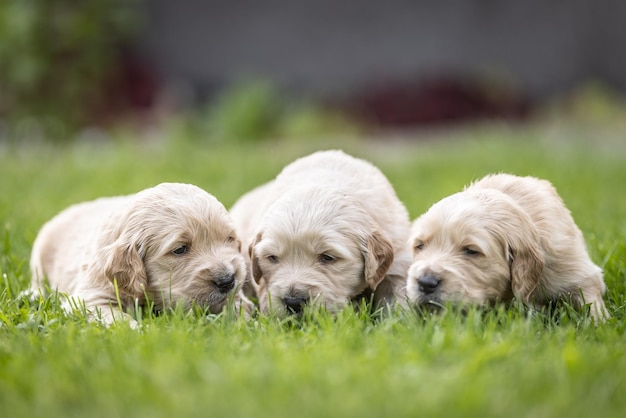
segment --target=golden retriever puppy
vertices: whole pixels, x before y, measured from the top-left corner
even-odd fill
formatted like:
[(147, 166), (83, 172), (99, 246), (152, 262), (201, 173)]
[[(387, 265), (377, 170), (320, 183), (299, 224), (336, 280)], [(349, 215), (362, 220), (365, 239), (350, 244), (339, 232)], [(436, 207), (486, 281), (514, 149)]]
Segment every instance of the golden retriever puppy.
[(280, 316), (292, 313), (300, 314), (306, 304), (321, 306), (334, 313), (354, 300), (373, 297), (375, 303), (385, 305), (405, 300), (406, 273), (410, 263), (410, 252), (406, 246), (410, 228), (408, 213), (385, 176), (372, 164), (352, 157), (340, 151), (322, 151), (299, 159), (285, 167), (276, 178), (243, 196), (230, 211), (245, 242), (250, 242), (249, 253), (252, 273), (257, 289), (261, 311), (265, 313), (274, 312)]
[(130, 320), (132, 325), (137, 325), (127, 312), (150, 301), (158, 311), (180, 304), (188, 306), (193, 303), (206, 307), (213, 313), (220, 312), (229, 298), (233, 299), (238, 309), (251, 310), (252, 303), (241, 295), (239, 288), (246, 277), (246, 268), (233, 222), (223, 205), (212, 195), (193, 185), (173, 183), (164, 183), (133, 195), (104, 198), (71, 206), (63, 211), (43, 226), (34, 243), (31, 258), (32, 281), (31, 292), (41, 292), (46, 277), (51, 288), (68, 295), (67, 308), (85, 305), (93, 319), (99, 319), (108, 324), (123, 318)]
[(577, 304), (591, 304), (591, 314), (596, 321), (609, 317), (602, 298), (605, 288), (601, 269), (592, 262), (587, 252), (583, 236), (563, 202), (552, 185), (547, 181), (531, 177), (519, 177), (506, 174), (488, 175), (460, 192), (445, 198), (434, 205), (414, 222), (410, 241), (413, 251), (413, 261), (408, 274), (407, 291), (410, 301), (417, 304), (438, 306), (445, 302), (484, 304), (500, 301), (508, 301), (515, 297), (530, 305), (539, 306), (560, 298), (569, 297)]

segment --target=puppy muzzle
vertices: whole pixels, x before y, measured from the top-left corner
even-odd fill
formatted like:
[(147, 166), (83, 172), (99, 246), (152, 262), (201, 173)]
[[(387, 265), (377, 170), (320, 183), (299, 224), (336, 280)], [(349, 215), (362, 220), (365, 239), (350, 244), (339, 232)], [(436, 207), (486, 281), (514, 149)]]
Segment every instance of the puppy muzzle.
[(425, 275), (418, 277), (417, 282), (418, 287), (419, 291), (423, 294), (428, 295), (432, 294), (438, 291), (439, 285), (441, 281), (438, 277), (428, 274), (430, 275)]
[(231, 273), (227, 273), (219, 276), (213, 279), (212, 282), (217, 288), (219, 292), (224, 294), (227, 293), (233, 289), (235, 285), (235, 274)]
[(282, 300), (287, 312), (294, 314), (301, 314), (306, 304), (308, 303), (309, 299), (308, 297), (303, 297), (299, 296), (293, 297), (288, 296), (283, 298)]
[(418, 277), (416, 281), (419, 294), (417, 300), (418, 304), (434, 308), (443, 307), (443, 302), (441, 296), (441, 286), (442, 280), (434, 274), (425, 274)]

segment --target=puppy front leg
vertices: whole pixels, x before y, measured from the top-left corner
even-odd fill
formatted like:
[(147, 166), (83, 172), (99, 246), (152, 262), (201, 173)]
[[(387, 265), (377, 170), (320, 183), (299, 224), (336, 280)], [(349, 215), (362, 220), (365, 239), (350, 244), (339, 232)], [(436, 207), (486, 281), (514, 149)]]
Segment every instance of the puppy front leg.
[(604, 322), (610, 318), (610, 315), (606, 307), (603, 299), (604, 287), (603, 283), (597, 281), (589, 280), (587, 282), (577, 288), (565, 291), (562, 294), (570, 298), (577, 309), (582, 310), (586, 305), (590, 305), (590, 315), (596, 325)]
[(93, 312), (90, 312), (90, 319), (100, 322), (107, 326), (109, 326), (117, 322), (127, 322), (132, 329), (138, 329), (139, 325), (137, 321), (130, 315), (124, 312), (120, 309), (111, 305), (112, 306), (96, 306)]
[(253, 314), (256, 308), (253, 302), (248, 299), (241, 290), (235, 294), (233, 306), (236, 314), (239, 315), (243, 315), (244, 319), (248, 320), (252, 319)]
[(105, 325), (109, 326), (117, 322), (128, 322), (132, 329), (139, 328), (139, 324), (132, 316), (125, 312), (119, 304), (117, 300), (111, 298), (110, 294), (104, 290), (100, 291), (93, 288), (91, 291), (79, 294), (74, 297), (69, 297), (64, 304), (65, 310), (77, 310), (86, 312), (89, 321), (96, 322), (100, 322)]
[(586, 296), (583, 290), (583, 294), (585, 301), (583, 302), (590, 305), (590, 314), (594, 321), (596, 325), (606, 321), (610, 318), (610, 315), (601, 296), (593, 295)]

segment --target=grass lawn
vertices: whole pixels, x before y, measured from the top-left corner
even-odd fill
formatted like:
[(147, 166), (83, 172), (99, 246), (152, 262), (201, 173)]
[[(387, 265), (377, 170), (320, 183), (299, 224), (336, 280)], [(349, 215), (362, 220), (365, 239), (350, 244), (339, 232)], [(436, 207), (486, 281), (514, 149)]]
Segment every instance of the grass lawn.
[[(237, 145), (172, 134), (160, 141), (89, 141), (56, 148), (46, 145), (0, 146), (0, 417), (164, 417), (168, 416), (247, 417), (371, 417), (622, 417), (626, 411), (626, 299), (626, 130), (622, 120), (575, 122), (558, 118), (530, 126), (469, 128), (457, 132), (373, 141), (364, 139), (273, 141)], [(141, 332), (120, 324), (107, 328), (85, 322), (81, 314), (64, 315), (54, 295), (39, 304), (20, 299), (17, 294), (27, 287), (29, 250), (40, 226), (67, 205), (101, 196), (131, 193), (167, 180), (194, 183), (211, 192), (228, 207), (245, 191), (271, 178), (287, 163), (314, 150), (337, 147), (376, 163), (389, 178), (414, 219), (431, 204), (485, 174), (501, 171), (547, 178), (556, 186), (584, 233), (594, 262), (604, 267), (608, 292), (605, 298), (613, 319), (596, 328), (585, 315), (570, 311), (566, 305), (547, 314), (531, 313), (520, 307), (500, 308), (490, 312), (470, 311), (465, 317), (452, 311), (434, 317), (400, 311), (380, 321), (349, 309), (334, 319), (319, 313), (297, 324), (263, 317), (247, 322), (226, 316), (206, 317), (197, 312), (179, 312), (144, 318)]]

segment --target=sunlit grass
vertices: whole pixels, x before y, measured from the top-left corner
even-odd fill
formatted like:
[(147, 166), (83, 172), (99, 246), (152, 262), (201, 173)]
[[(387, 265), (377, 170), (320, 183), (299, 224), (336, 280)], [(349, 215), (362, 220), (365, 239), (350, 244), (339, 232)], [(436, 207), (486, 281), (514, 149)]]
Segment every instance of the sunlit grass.
[[(561, 122), (536, 126), (474, 128), (445, 134), (423, 134), (401, 139), (270, 140), (240, 144), (210, 141), (166, 131), (160, 141), (83, 142), (62, 147), (13, 145), (2, 148), (0, 160), (0, 417), (166, 416), (283, 417), (356, 416), (553, 417), (621, 416), (626, 409), (626, 341), (624, 334), (626, 279), (626, 194), (626, 146), (619, 131), (600, 142), (585, 133), (570, 137), (575, 128)], [(364, 310), (347, 309), (335, 317), (315, 311), (298, 320), (260, 316), (248, 322), (230, 315), (206, 315), (199, 310), (143, 314), (139, 332), (122, 323), (106, 328), (88, 321), (80, 311), (68, 315), (61, 308), (61, 294), (33, 300), (19, 296), (29, 282), (28, 261), (30, 247), (41, 225), (66, 205), (100, 196), (131, 193), (167, 180), (198, 184), (229, 206), (245, 191), (275, 176), (282, 166), (299, 156), (321, 148), (340, 148), (376, 163), (389, 178), (414, 218), (437, 200), (488, 173), (503, 171), (546, 178), (555, 184), (585, 235), (593, 260), (604, 268), (608, 289), (606, 300), (613, 319), (596, 328), (585, 314), (572, 310), (566, 303), (543, 313), (516, 306), (485, 311), (472, 308), (464, 315), (451, 308), (441, 314), (395, 311), (381, 318)]]

